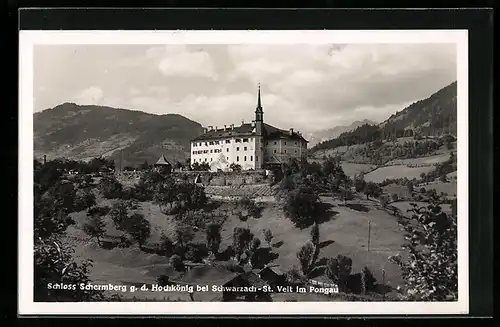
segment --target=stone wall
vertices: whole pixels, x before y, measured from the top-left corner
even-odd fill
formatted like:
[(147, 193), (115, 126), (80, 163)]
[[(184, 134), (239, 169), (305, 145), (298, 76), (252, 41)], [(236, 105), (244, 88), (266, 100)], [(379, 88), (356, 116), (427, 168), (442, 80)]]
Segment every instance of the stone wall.
[(202, 171), (198, 172), (194, 171), (174, 172), (173, 176), (180, 179), (185, 179), (191, 182), (195, 182), (196, 178), (200, 175), (201, 183), (206, 186), (230, 186), (253, 185), (269, 184), (273, 181), (271, 175), (266, 176), (266, 170), (255, 170), (253, 171), (231, 172), (212, 172)]

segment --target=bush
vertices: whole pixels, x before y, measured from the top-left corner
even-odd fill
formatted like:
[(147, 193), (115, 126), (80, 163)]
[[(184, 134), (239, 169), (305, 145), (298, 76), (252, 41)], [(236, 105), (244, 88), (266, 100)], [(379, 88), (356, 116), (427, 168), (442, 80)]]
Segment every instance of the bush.
[(123, 187), (115, 178), (107, 177), (103, 177), (98, 187), (102, 194), (104, 198), (108, 199), (112, 199), (119, 198), (123, 195)]
[(330, 258), (327, 263), (326, 273), (327, 277), (331, 279), (334, 283), (338, 285), (340, 291), (345, 292), (347, 291), (347, 282), (352, 270), (352, 259), (348, 257), (339, 254), (335, 259)]
[(193, 262), (198, 263), (202, 262), (203, 258), (207, 257), (208, 255), (208, 250), (205, 244), (201, 243), (192, 243), (187, 246), (187, 248), (185, 254), (185, 259)]
[(389, 259), (398, 264), (401, 268), (406, 287), (406, 293), (402, 295), (404, 300), (417, 301), (456, 301), (458, 297), (457, 237), (456, 216), (443, 213), (436, 199), (431, 197), (431, 204), (417, 208), (416, 204), (412, 204), (413, 208), (409, 210), (413, 215), (414, 224), (405, 225), (406, 238), (411, 242), (406, 248), (410, 251), (409, 261), (404, 261), (399, 255)]
[(174, 255), (172, 256), (171, 256), (169, 261), (171, 266), (177, 271), (179, 271), (181, 272), (185, 270), (185, 267), (181, 257), (178, 255)]

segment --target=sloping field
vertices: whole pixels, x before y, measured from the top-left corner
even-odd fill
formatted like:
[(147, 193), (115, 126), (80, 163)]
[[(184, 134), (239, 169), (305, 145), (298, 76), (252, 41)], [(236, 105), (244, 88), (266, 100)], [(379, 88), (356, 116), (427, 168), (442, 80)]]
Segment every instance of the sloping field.
[(433, 183), (423, 186), (426, 190), (433, 189), (435, 189), (438, 194), (444, 193), (448, 195), (448, 196), (455, 197), (457, 193), (457, 183), (455, 182), (450, 182), (446, 183), (436, 182), (437, 183)]
[(456, 180), (457, 178), (457, 171), (453, 171), (455, 172), (452, 172), (446, 175), (449, 180)]
[(440, 154), (432, 156), (418, 158), (404, 159), (396, 159), (391, 161), (387, 163), (388, 166), (395, 165), (407, 165), (412, 166), (429, 165), (433, 165), (444, 162), (450, 158), (448, 157), (450, 157), (448, 153), (443, 153), (445, 154)]
[(384, 187), (383, 186), (383, 191), (391, 195), (393, 194), (397, 194), (399, 198), (406, 198), (410, 196), (411, 195), (406, 186), (404, 186), (396, 184), (391, 184)]
[[(426, 206), (430, 203), (425, 202), (409, 201), (397, 201), (399, 202), (394, 202), (390, 204), (390, 205), (395, 207), (399, 209), (404, 216), (410, 217), (413, 214), (406, 211), (409, 209), (412, 209), (412, 207), (409, 203), (413, 203), (417, 204), (417, 208), (422, 206)], [(447, 204), (442, 204), (441, 207), (444, 213), (451, 213), (451, 205)]]
[[(400, 253), (404, 239), (396, 219), (383, 211), (373, 209), (368, 212), (361, 212), (344, 207), (337, 206), (332, 209), (335, 215), (331, 220), (320, 225), (320, 241), (325, 243), (318, 258), (326, 258), (335, 257), (339, 254), (347, 255), (353, 259), (353, 273), (359, 272), (364, 266), (368, 266), (373, 272), (378, 281), (382, 281), (382, 269), (385, 269), (385, 281), (393, 286), (402, 284), (399, 268), (387, 260), (388, 256)], [(310, 240), (310, 227), (302, 230), (295, 227), (276, 206), (270, 206), (265, 209), (261, 218), (251, 218), (244, 222), (235, 217), (231, 217), (223, 227), (221, 249), (223, 250), (232, 243), (232, 235), (235, 227), (247, 227), (258, 237), (263, 240), (262, 231), (267, 228), (271, 230), (274, 236), (272, 243), (282, 243), (282, 246), (272, 248), (279, 256), (272, 264), (279, 264), (281, 270), (285, 271), (299, 264), (296, 254), (302, 245)], [(368, 224), (371, 220), (371, 251), (367, 252), (368, 232)], [(326, 202), (332, 203), (332, 199), (322, 198)], [(264, 240), (262, 246), (268, 246)]]
[(345, 162), (342, 162), (341, 164), (344, 171), (346, 175), (352, 177), (362, 172), (366, 173), (367, 172), (371, 171), (375, 166), (368, 164), (361, 164)]
[(431, 166), (425, 167), (409, 167), (402, 165), (397, 165), (393, 166), (385, 166), (377, 169), (369, 173), (364, 176), (365, 180), (374, 182), (379, 183), (386, 179), (391, 179), (402, 178), (407, 177), (408, 179), (419, 178), (421, 173), (427, 173), (433, 170), (435, 168)]

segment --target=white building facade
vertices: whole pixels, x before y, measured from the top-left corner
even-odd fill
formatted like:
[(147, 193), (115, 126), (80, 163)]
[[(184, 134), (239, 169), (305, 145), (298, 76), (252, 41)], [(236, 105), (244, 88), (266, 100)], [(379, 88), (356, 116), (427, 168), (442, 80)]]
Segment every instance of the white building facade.
[(307, 142), (299, 132), (295, 132), (293, 129), (282, 130), (263, 122), (263, 110), (261, 103), (260, 87), (259, 85), (257, 107), (255, 111), (255, 120), (250, 123), (242, 122), (241, 126), (236, 127), (232, 125), (221, 128), (210, 126), (206, 129), (203, 134), (191, 141), (191, 165), (206, 163), (210, 166), (211, 172), (220, 170), (227, 171), (233, 163), (241, 166), (242, 170), (263, 169), (270, 165), (285, 163), (292, 158), (299, 160), (306, 155)]

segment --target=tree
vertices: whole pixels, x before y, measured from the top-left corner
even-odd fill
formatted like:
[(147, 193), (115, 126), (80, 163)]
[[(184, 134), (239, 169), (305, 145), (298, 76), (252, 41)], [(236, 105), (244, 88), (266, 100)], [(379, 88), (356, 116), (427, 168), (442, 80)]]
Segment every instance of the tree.
[(299, 261), (303, 274), (306, 275), (309, 273), (310, 264), (311, 262), (314, 250), (314, 246), (311, 242), (307, 242), (307, 243), (303, 245), (297, 253), (297, 257)]
[(249, 246), (254, 236), (250, 231), (248, 228), (236, 227), (235, 226), (233, 233), (233, 249), (235, 253), (237, 261), (239, 261), (241, 256)]
[(376, 285), (376, 280), (373, 274), (368, 267), (365, 266), (361, 271), (361, 290), (362, 294), (367, 294), (365, 293), (374, 290)]
[(101, 244), (100, 239), (105, 233), (106, 231), (105, 229), (106, 225), (104, 221), (102, 216), (98, 214), (92, 214), (94, 215), (87, 216), (87, 221), (84, 223), (83, 228), (84, 232), (91, 237), (95, 237), (96, 238), (99, 245)]
[(175, 235), (176, 241), (185, 252), (188, 243), (192, 241), (194, 238), (194, 233), (191, 227), (181, 225), (176, 228)]
[(300, 187), (299, 189), (295, 189), (289, 192), (286, 197), (283, 209), (287, 217), (298, 227), (302, 227), (306, 226), (314, 221), (319, 208), (319, 197), (315, 194), (311, 188), (307, 187)]
[(204, 188), (201, 187), (197, 185), (192, 184), (190, 184), (194, 186), (191, 192), (189, 193), (190, 195), (188, 203), (188, 208), (192, 209), (193, 210), (200, 209), (208, 202), (208, 198), (206, 195)]
[[(74, 189), (60, 185), (62, 174), (55, 161), (44, 165), (35, 171), (34, 198), (34, 300), (38, 302), (61, 302), (66, 301), (77, 302), (81, 301), (88, 302), (104, 299), (103, 293), (99, 291), (67, 288), (57, 289), (48, 286), (57, 284), (72, 285), (86, 284), (90, 282), (89, 273), (92, 264), (91, 260), (74, 260), (73, 249), (62, 242), (66, 230), (70, 223), (67, 215), (68, 211), (67, 205), (71, 206), (74, 201)], [(47, 193), (53, 186), (57, 186)]]
[(370, 196), (376, 198), (380, 196), (382, 192), (381, 188), (376, 183), (372, 182), (367, 182), (364, 191), (366, 197), (368, 200)]
[(363, 192), (366, 186), (366, 181), (365, 183), (364, 177), (361, 173), (360, 175), (357, 175), (354, 180), (354, 186), (356, 191), (359, 192)]
[(248, 260), (251, 264), (255, 264), (257, 261), (257, 251), (261, 244), (261, 242), (259, 238), (255, 237), (253, 237), (246, 252)]
[(313, 266), (315, 263), (319, 255), (320, 249), (320, 245), (319, 238), (320, 240), (319, 229), (319, 225), (315, 222), (312, 227), (310, 233), (311, 237), (311, 241), (314, 247), (314, 252), (311, 260), (311, 264), (309, 265)]
[(159, 205), (161, 213), (166, 209), (172, 209), (175, 201), (178, 194), (178, 189), (177, 184), (168, 182), (166, 183), (160, 182), (157, 184), (156, 191), (153, 195), (153, 201)]
[(163, 232), (162, 231), (160, 238), (160, 250), (166, 255), (164, 256), (168, 256), (172, 253), (173, 247), (173, 243), (167, 235)]
[(179, 161), (177, 161), (175, 165), (175, 168), (178, 169), (183, 169), (184, 167), (184, 165)]
[(179, 255), (175, 254), (171, 256), (169, 261), (171, 266), (177, 271), (184, 271), (185, 267), (181, 257)]
[(326, 273), (327, 277), (331, 279), (335, 283), (338, 285), (339, 289), (343, 292), (347, 292), (347, 282), (352, 270), (352, 259), (343, 255), (339, 254), (336, 258), (330, 258), (327, 262)]
[(96, 205), (96, 198), (92, 191), (88, 189), (83, 189), (85, 190), (80, 190), (76, 192), (75, 203), (75, 209), (78, 211), (84, 210), (92, 207)]
[(393, 202), (399, 201), (398, 200), (399, 198), (397, 193), (393, 193), (392, 195), (391, 193), (391, 198)]
[[(89, 275), (89, 271), (92, 266), (92, 260), (75, 261), (73, 254), (74, 250), (60, 241), (55, 234), (45, 238), (40, 238), (35, 242), (34, 249), (34, 301), (39, 302), (85, 302), (98, 301), (104, 298), (103, 292), (99, 291), (81, 289), (78, 285), (90, 283)], [(55, 284), (76, 285), (74, 289), (70, 287), (57, 289), (48, 285), (57, 285)]]
[(272, 246), (271, 244), (273, 237), (272, 231), (269, 229), (264, 229), (263, 232), (264, 237), (265, 241), (269, 244), (270, 248)]
[(107, 177), (103, 177), (98, 187), (101, 192), (106, 199), (112, 199), (121, 197), (123, 189), (123, 186), (115, 179), (117, 178)]
[(235, 163), (231, 163), (233, 164), (230, 164), (229, 168), (233, 171), (236, 172), (240, 172), (242, 169), (241, 165)]
[(215, 255), (218, 253), (220, 244), (221, 242), (221, 232), (220, 234), (221, 226), (218, 224), (212, 223), (207, 225), (206, 230), (206, 236), (207, 246), (210, 251)]
[(109, 213), (112, 220), (117, 230), (126, 232), (126, 222), (128, 218), (128, 211), (129, 207), (127, 202), (122, 200), (119, 201), (113, 205)]
[(76, 191), (73, 185), (69, 182), (57, 181), (54, 185), (49, 188), (47, 192), (43, 196), (44, 198), (54, 202), (56, 207), (63, 209), (67, 213), (73, 212), (75, 208)]
[(134, 213), (133, 215), (129, 217), (126, 221), (125, 227), (127, 232), (138, 244), (141, 249), (146, 240), (150, 237), (151, 233), (151, 226), (149, 220), (145, 219), (144, 215), (138, 213)]
[(409, 245), (405, 247), (410, 252), (409, 260), (405, 261), (399, 255), (389, 258), (401, 267), (403, 279), (405, 280), (406, 290), (402, 295), (404, 300), (415, 301), (456, 301), (458, 297), (457, 237), (457, 220), (455, 215), (448, 215), (440, 210), (439, 199), (431, 198), (431, 203), (427, 206), (417, 207), (416, 203), (408, 211), (413, 213), (412, 218), (413, 224), (408, 224), (404, 227)]
[(385, 195), (383, 195), (379, 197), (379, 201), (381, 205), (381, 206), (385, 208), (389, 202), (389, 196), (384, 194)]
[(413, 193), (414, 189), (414, 187), (413, 182), (410, 181), (406, 184), (407, 188), (407, 189), (410, 195)]

